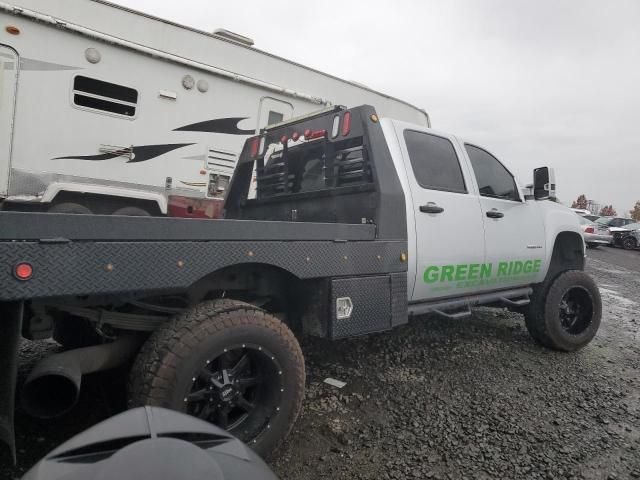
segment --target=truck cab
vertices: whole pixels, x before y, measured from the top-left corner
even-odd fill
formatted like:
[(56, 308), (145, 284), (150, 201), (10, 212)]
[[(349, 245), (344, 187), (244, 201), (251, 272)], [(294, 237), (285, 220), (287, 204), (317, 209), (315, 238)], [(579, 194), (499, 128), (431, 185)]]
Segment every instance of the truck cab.
[(487, 149), (449, 134), (395, 120), (382, 119), (381, 123), (405, 196), (409, 254), (410, 258), (408, 277), (410, 301), (417, 302), (533, 284), (544, 281), (556, 235), (561, 232), (572, 233), (576, 248), (580, 248), (580, 230), (572, 212), (548, 201), (541, 202), (525, 196), (515, 177), (501, 161)]

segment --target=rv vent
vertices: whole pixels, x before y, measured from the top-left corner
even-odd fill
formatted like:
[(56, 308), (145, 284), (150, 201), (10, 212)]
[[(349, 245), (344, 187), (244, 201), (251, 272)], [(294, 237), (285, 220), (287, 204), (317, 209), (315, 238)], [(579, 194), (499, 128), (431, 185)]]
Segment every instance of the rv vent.
[(212, 33), (215, 35), (232, 41), (238, 43), (248, 46), (254, 46), (254, 40), (250, 38), (230, 31), (225, 29), (217, 29)]
[(231, 152), (219, 149), (209, 149), (207, 156), (207, 164), (208, 168), (212, 169), (219, 173), (231, 175), (234, 171), (237, 159), (237, 155)]

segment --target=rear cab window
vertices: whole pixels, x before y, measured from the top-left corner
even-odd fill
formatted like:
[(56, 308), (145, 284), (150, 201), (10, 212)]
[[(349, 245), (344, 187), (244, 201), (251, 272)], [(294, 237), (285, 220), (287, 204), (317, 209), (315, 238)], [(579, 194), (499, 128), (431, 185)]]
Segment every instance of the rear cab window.
[(404, 130), (404, 136), (413, 172), (417, 182), (423, 189), (437, 190), (458, 193), (468, 193), (459, 160), (452, 142), (446, 138), (428, 133), (411, 130)]
[(469, 144), (465, 144), (465, 149), (469, 157), (471, 165), (477, 181), (480, 195), (487, 197), (515, 201), (519, 202), (521, 201), (517, 185), (513, 176), (502, 164), (498, 159), (482, 148)]

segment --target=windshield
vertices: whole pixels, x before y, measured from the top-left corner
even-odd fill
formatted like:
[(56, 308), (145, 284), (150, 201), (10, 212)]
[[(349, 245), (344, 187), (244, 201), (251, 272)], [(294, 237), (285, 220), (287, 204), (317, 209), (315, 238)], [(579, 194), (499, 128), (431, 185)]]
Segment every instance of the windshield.
[(607, 217), (601, 217), (594, 221), (598, 224), (601, 225), (609, 225), (614, 219), (615, 218)]

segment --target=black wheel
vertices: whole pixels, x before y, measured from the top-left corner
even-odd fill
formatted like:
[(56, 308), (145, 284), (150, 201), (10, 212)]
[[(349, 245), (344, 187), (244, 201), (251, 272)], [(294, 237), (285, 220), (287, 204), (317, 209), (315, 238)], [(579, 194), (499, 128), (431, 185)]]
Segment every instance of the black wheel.
[(304, 360), (298, 342), (288, 327), (276, 318), (251, 305), (229, 300), (205, 302), (173, 319), (164, 327), (153, 333), (144, 345), (131, 371), (129, 385), (129, 406), (150, 405), (160, 406), (188, 413), (216, 424), (251, 446), (260, 455), (265, 456), (274, 451), (291, 430), (300, 410), (304, 394), (305, 379)]
[(631, 236), (626, 236), (622, 241), (622, 245), (624, 249), (631, 250), (637, 248), (637, 242), (635, 238)]
[(64, 203), (53, 204), (48, 210), (48, 212), (53, 213), (76, 214), (92, 214), (91, 210), (84, 205), (72, 202), (62, 202)]
[(592, 278), (582, 271), (567, 271), (557, 277), (546, 291), (540, 286), (534, 294), (530, 307), (525, 313), (525, 323), (532, 337), (546, 347), (563, 351), (574, 351), (584, 347), (593, 339), (600, 325), (602, 308), (601, 299), (598, 288)]
[(133, 216), (151, 216), (151, 213), (144, 209), (139, 207), (129, 206), (118, 209), (112, 213), (114, 215)]

